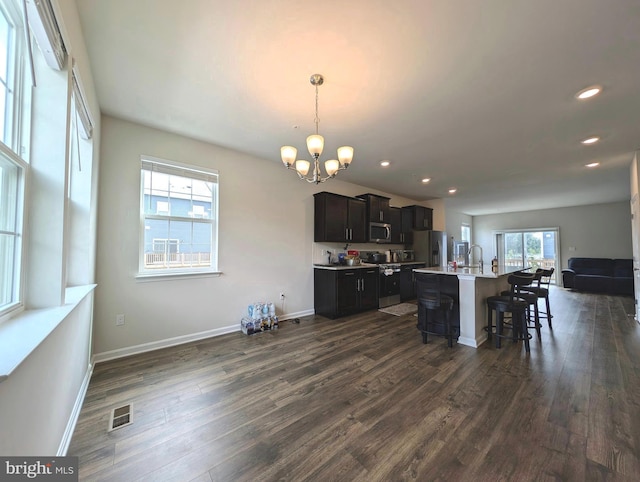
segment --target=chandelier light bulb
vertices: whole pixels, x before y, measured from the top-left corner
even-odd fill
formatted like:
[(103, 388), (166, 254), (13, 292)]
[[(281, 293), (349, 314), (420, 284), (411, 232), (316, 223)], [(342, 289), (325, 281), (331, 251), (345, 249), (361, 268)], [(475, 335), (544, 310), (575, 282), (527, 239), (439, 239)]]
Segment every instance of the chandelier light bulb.
[(323, 136), (316, 134), (307, 137), (307, 145), (309, 153), (313, 156), (320, 156), (322, 153), (324, 145), (324, 140)]
[(286, 166), (290, 166), (295, 162), (297, 154), (297, 148), (290, 146), (282, 146), (281, 149), (281, 155), (282, 161)]
[(305, 160), (297, 160), (295, 164), (295, 168), (297, 172), (304, 176), (308, 174), (310, 167), (310, 162)]
[(328, 175), (331, 176), (335, 175), (335, 173), (339, 170), (340, 166), (340, 164), (338, 160), (328, 160), (326, 161), (325, 162), (325, 169)]

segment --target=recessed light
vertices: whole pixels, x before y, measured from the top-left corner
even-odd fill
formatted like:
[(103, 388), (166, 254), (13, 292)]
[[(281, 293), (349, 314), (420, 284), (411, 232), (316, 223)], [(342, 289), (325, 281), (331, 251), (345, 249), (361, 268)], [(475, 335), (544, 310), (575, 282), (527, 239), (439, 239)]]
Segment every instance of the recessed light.
[(380, 166), (384, 167), (388, 167), (390, 165), (390, 161), (386, 160), (380, 162)]
[(600, 140), (600, 138), (596, 136), (582, 140), (581, 143), (587, 145), (588, 145), (596, 143)]
[(453, 194), (457, 192), (457, 189), (456, 188), (452, 188), (448, 190), (449, 194)]
[(429, 183), (431, 179), (429, 178), (424, 178), (420, 181), (424, 184), (425, 184)]
[(593, 85), (582, 90), (575, 95), (576, 98), (580, 100), (584, 100), (592, 97), (597, 95), (602, 91), (602, 87), (597, 85)]
[(587, 164), (586, 163), (585, 167), (590, 168), (594, 168), (599, 166), (601, 164), (598, 162), (595, 162)]

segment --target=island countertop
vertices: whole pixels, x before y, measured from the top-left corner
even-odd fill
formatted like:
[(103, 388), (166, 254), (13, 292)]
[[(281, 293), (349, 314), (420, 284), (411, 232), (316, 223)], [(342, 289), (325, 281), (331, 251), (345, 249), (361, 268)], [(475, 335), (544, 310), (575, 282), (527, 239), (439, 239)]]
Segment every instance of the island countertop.
[(485, 264), (481, 270), (477, 267), (464, 267), (455, 269), (451, 269), (444, 267), (430, 267), (413, 269), (413, 271), (417, 273), (421, 273), (464, 276), (470, 276), (474, 277), (495, 279), (521, 270), (523, 268), (499, 265), (497, 272), (492, 272), (491, 265)]

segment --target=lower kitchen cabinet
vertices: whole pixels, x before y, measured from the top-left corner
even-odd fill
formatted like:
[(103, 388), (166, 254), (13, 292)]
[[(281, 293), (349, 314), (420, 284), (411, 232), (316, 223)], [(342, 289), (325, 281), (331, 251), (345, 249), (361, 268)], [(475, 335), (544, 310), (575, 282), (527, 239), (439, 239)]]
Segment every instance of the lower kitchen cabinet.
[(367, 268), (332, 270), (318, 268), (314, 269), (314, 305), (315, 313), (330, 318), (336, 318), (359, 312), (378, 308), (378, 267), (374, 268)]
[(402, 302), (406, 301), (411, 300), (416, 298), (416, 287), (415, 276), (412, 269), (424, 268), (426, 264), (412, 264), (410, 265), (402, 265), (400, 273), (400, 298)]

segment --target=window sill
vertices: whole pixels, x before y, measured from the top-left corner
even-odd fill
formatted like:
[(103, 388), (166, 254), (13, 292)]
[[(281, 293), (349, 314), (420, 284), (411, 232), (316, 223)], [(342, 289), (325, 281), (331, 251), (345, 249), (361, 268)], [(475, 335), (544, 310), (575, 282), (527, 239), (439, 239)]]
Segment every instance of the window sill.
[(57, 327), (79, 304), (85, 297), (95, 289), (96, 284), (67, 288), (65, 304), (58, 307), (23, 311), (14, 317), (0, 324), (0, 382), (9, 377), (15, 370)]
[(219, 271), (208, 271), (206, 272), (198, 272), (160, 273), (149, 273), (139, 274), (135, 277), (137, 282), (143, 282), (164, 281), (178, 279), (196, 278), (213, 277), (220, 277), (223, 273)]

